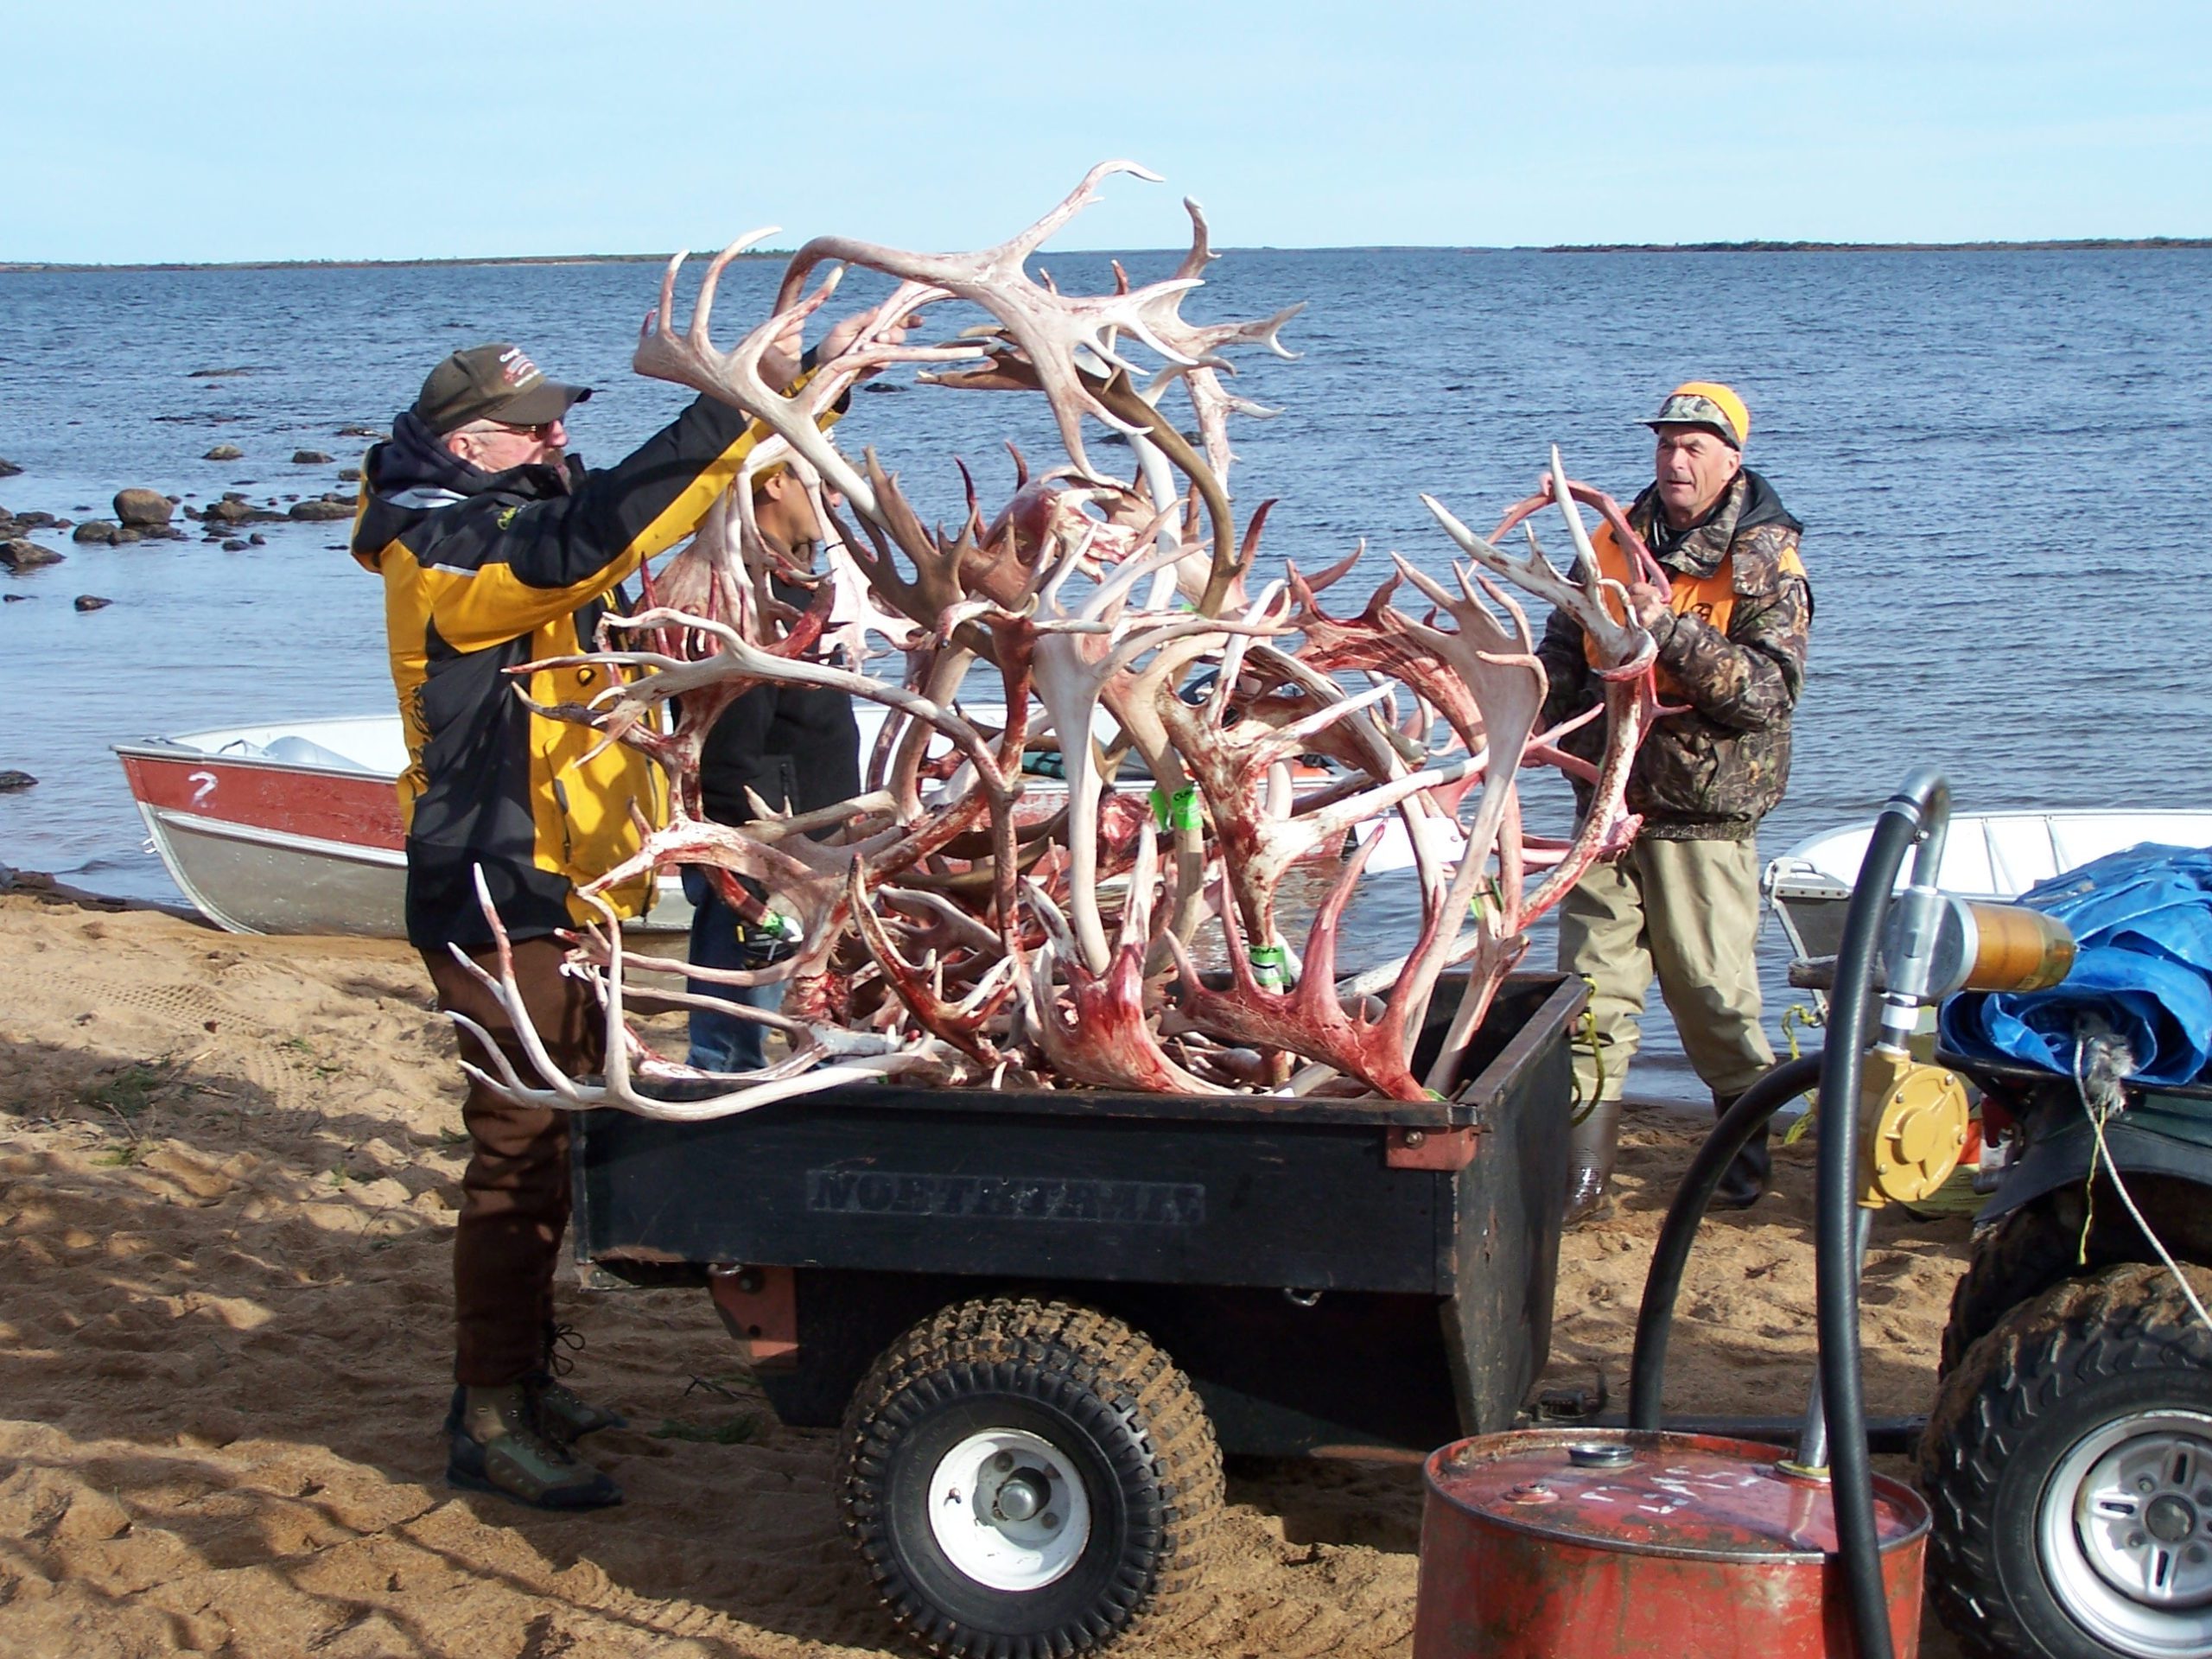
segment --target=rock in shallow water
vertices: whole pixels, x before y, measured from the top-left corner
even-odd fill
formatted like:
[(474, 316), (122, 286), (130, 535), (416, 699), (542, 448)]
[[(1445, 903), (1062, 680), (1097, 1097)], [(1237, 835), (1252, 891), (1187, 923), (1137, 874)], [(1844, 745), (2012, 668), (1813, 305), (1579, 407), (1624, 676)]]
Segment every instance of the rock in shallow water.
[(212, 461), (227, 461), (243, 458), (244, 452), (236, 446), (226, 443), (222, 443), (215, 446), (204, 454), (203, 459)]
[(74, 609), (80, 613), (88, 613), (109, 607), (113, 601), (105, 597), (91, 594), (79, 594), (73, 601)]
[(293, 463), (297, 465), (326, 464), (331, 461), (333, 457), (320, 451), (303, 449), (296, 452), (292, 458)]
[(61, 563), (65, 555), (24, 538), (16, 538), (0, 544), (0, 566), (20, 571)]
[(18, 465), (4, 459), (0, 459), (0, 477), (8, 477), (20, 474), (23, 469)]
[(113, 499), (113, 508), (117, 519), (123, 526), (141, 529), (169, 524), (175, 505), (160, 492), (147, 488), (131, 487), (120, 490)]
[(111, 543), (122, 526), (111, 521), (97, 519), (88, 519), (76, 525), (72, 534), (72, 539), (79, 543)]
[(29, 773), (18, 770), (0, 771), (0, 793), (24, 790), (36, 785), (38, 780)]

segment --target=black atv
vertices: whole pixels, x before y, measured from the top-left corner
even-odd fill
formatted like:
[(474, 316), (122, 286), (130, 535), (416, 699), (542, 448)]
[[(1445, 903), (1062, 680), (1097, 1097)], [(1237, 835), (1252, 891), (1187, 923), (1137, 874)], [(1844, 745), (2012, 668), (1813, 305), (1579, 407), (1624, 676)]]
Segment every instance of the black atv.
[[(2001, 1133), (2012, 1155), (1980, 1220), (1969, 1266), (1955, 1290), (1943, 1343), (1939, 1389), (1920, 1448), (1921, 1484), (1936, 1513), (1927, 1585), (1936, 1611), (1970, 1655), (2084, 1659), (2212, 1655), (2212, 1332), (2202, 1313), (2212, 1296), (2212, 1087), (2099, 1086), (2037, 1069), (1942, 1054), (1938, 1058), (1982, 1089), (1985, 1135)], [(2196, 1294), (2163, 1262), (2149, 1233), (2165, 1247)], [(2094, 1102), (2110, 1160), (2098, 1152)]]

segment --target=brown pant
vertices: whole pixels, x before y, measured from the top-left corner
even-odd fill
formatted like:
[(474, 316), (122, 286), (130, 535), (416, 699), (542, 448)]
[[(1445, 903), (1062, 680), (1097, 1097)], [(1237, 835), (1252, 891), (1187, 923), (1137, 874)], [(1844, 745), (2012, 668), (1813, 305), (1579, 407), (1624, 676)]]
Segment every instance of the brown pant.
[(1774, 1065), (1774, 1056), (1764, 1033), (1755, 950), (1761, 921), (1757, 849), (1753, 841), (1638, 839), (1618, 860), (1593, 866), (1559, 906), (1559, 965), (1562, 971), (1583, 976), (1592, 982), (1592, 1013), (1605, 1075), (1599, 1089), (1597, 1057), (1578, 1040), (1573, 1060), (1582, 1099), (1619, 1097), (1639, 1043), (1638, 1023), (1655, 972), (1688, 1059), (1718, 1100), (1740, 1094)]
[[(569, 1128), (565, 1112), (513, 1105), (471, 1079), (462, 1116), (472, 1144), (454, 1243), (456, 1382), (474, 1387), (498, 1387), (516, 1382), (542, 1365), (553, 1316), (553, 1282), (569, 1209)], [(603, 1046), (600, 1009), (585, 986), (558, 973), (565, 947), (553, 938), (537, 938), (512, 946), (515, 976), (531, 1019), (553, 1061), (571, 1076), (598, 1070)], [(538, 1079), (504, 1014), (488, 992), (444, 950), (423, 952), (442, 1009), (465, 1014), (491, 1033), (519, 1077), (533, 1084)], [(462, 1057), (497, 1076), (476, 1039), (457, 1029)], [(496, 953), (488, 948), (470, 955), (496, 974)]]

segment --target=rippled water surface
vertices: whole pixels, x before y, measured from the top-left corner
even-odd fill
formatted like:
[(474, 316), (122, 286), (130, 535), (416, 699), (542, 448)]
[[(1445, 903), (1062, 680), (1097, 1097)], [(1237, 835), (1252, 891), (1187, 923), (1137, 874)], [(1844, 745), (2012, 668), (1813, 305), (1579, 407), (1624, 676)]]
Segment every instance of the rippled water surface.
[[(2212, 254), (2199, 251), (1656, 255), (1345, 250), (1231, 253), (1185, 309), (1205, 321), (1309, 304), (1285, 334), (1300, 361), (1250, 360), (1238, 389), (1285, 413), (1237, 427), (1239, 503), (1280, 496), (1266, 545), (1313, 569), (1362, 538), (1440, 568), (1449, 547), (1414, 497), (1429, 491), (1479, 528), (1529, 487), (1552, 441), (1576, 474), (1627, 496), (1649, 477), (1649, 435), (1635, 422), (1680, 379), (1720, 378), (1745, 391), (1755, 420), (1750, 457), (1801, 518), (1818, 608), (1791, 791), (1761, 836), (1770, 855), (1820, 828), (1870, 813), (1912, 764), (1944, 767), (1961, 808), (2209, 805), (2205, 500), (2212, 490)], [(258, 499), (321, 493), (365, 446), (338, 428), (385, 425), (444, 352), (488, 337), (521, 340), (550, 373), (602, 388), (572, 426), (581, 454), (611, 460), (676, 411), (683, 394), (627, 374), (635, 326), (658, 288), (652, 265), (0, 273), (0, 454), (25, 469), (0, 485), (8, 508), (102, 517), (116, 488), (144, 484), (200, 502), (236, 488)], [(0, 861), (130, 895), (169, 895), (107, 745), (153, 734), (388, 708), (378, 583), (342, 553), (343, 524), (263, 526), (268, 545), (233, 554), (195, 540), (111, 550), (42, 535), (68, 562), (0, 585), (30, 600), (0, 607), (0, 766), (30, 771), (39, 787), (0, 798)], [(914, 387), (857, 397), (840, 440), (875, 446), (921, 504), (947, 516), (958, 505), (957, 454), (999, 495), (1011, 475), (1000, 440), (1050, 453), (1033, 400)], [(761, 311), (777, 269), (760, 262), (734, 268), (720, 306), (724, 336)], [(1400, 896), (1362, 897), (1361, 942), (1403, 928)], [(1662, 1034), (1640, 1090), (1694, 1092)], [(1103, 255), (1049, 258), (1064, 285), (1102, 282)], [(1129, 257), (1137, 281), (1166, 274), (1172, 254)], [(216, 442), (237, 444), (244, 461), (199, 460)], [(1785, 1002), (1769, 928), (1770, 1000)], [(84, 592), (116, 601), (86, 615), (69, 605)], [(297, 449), (327, 452), (331, 465), (293, 465)]]

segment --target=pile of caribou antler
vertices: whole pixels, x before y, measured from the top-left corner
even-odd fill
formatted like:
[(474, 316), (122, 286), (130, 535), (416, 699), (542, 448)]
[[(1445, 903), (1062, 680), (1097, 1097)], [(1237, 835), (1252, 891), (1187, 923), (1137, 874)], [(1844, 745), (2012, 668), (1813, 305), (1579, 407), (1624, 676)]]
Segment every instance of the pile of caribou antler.
[[(1170, 279), (1098, 295), (1068, 295), (1026, 268), (1038, 247), (1131, 163), (1107, 162), (1027, 231), (980, 254), (919, 255), (834, 237), (810, 241), (791, 259), (771, 315), (727, 353), (708, 332), (717, 277), (756, 232), (709, 266), (688, 330), (674, 321), (675, 261), (634, 358), (639, 372), (690, 385), (742, 409), (766, 433), (739, 481), (630, 618), (612, 620), (590, 662), (614, 671), (600, 697), (552, 710), (648, 753), (670, 776), (674, 811), (634, 855), (582, 890), (604, 918), (577, 938), (569, 965), (604, 999), (607, 1043), (603, 1079), (565, 1077), (539, 1045), (510, 972), (493, 981), (539, 1074), (486, 1079), (518, 1100), (683, 1118), (717, 1116), (851, 1081), (893, 1076), (988, 1087), (1372, 1095), (1412, 1099), (1452, 1086), (1461, 1051), (1540, 915), (1637, 828), (1622, 806), (1630, 763), (1654, 708), (1651, 641), (1596, 573), (1576, 499), (1605, 512), (1632, 556), (1645, 557), (1611, 501), (1567, 480), (1554, 450), (1548, 481), (1486, 540), (1422, 497), (1465, 558), (1442, 583), (1403, 560), (1354, 615), (1324, 610), (1323, 590), (1348, 579), (1360, 553), (1313, 577), (1254, 578), (1264, 505), (1239, 533), (1228, 491), (1230, 414), (1272, 415), (1228, 390), (1226, 352), (1277, 341), (1295, 307), (1261, 321), (1192, 325), (1179, 312), (1213, 254), (1196, 203), (1192, 249)], [(768, 969), (688, 972), (715, 984), (788, 982), (780, 1014), (677, 995), (765, 1020), (788, 1038), (788, 1056), (757, 1072), (715, 1077), (655, 1055), (625, 1017), (631, 975), (688, 971), (629, 944), (604, 892), (677, 865), (703, 866), (741, 914), (761, 915), (741, 876), (796, 923), (796, 952)], [(927, 529), (871, 450), (856, 467), (823, 429), (857, 380), (902, 362), (937, 385), (1041, 391), (1067, 455), (988, 519), (974, 497), (957, 534)], [(697, 767), (704, 734), (734, 697), (771, 682), (837, 689), (887, 709), (862, 794), (829, 810), (726, 827), (702, 816)], [(1537, 729), (1547, 683), (1514, 588), (1566, 610), (1585, 627), (1605, 696), (1605, 759), (1590, 768)], [(1423, 918), (1408, 955), (1349, 976), (1339, 963), (1339, 920), (1390, 816), (1403, 823)], [(836, 531), (820, 575), (790, 570), (752, 522), (752, 478), (772, 465), (792, 467)], [(788, 344), (853, 264), (890, 275), (899, 286), (792, 385)], [(1577, 774), (1592, 800), (1568, 841), (1523, 834), (1516, 779), (1527, 765)], [(1554, 502), (1583, 557), (1581, 581), (1561, 575), (1534, 543), (1516, 556), (1494, 545), (1505, 529)], [(1277, 890), (1294, 865), (1339, 861), (1300, 945), (1285, 936)], [(972, 302), (993, 320), (945, 345), (906, 344), (914, 314), (950, 300)], [(1412, 1057), (1446, 969), (1466, 970), (1440, 1058), (1419, 1076)], [(1124, 435), (1138, 463), (1127, 481), (1095, 467), (1084, 445), (1087, 418)], [(1023, 755), (1058, 747), (1065, 800), (1040, 813)], [(971, 674), (996, 683), (995, 718), (970, 718), (959, 697)], [(1194, 445), (1158, 407), (1178, 387), (1196, 420)], [(804, 612), (777, 600), (774, 575), (815, 587)], [(861, 668), (886, 650), (905, 654), (899, 683)], [(1319, 756), (1328, 766), (1300, 793), (1292, 763)]]

